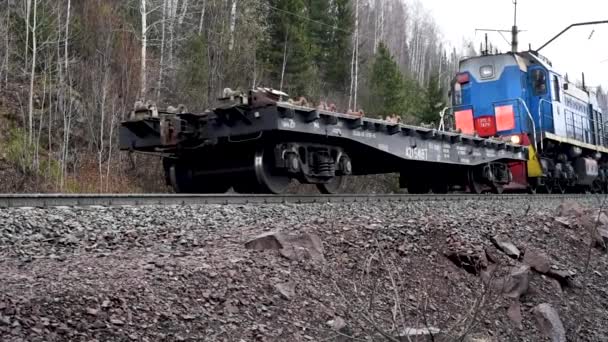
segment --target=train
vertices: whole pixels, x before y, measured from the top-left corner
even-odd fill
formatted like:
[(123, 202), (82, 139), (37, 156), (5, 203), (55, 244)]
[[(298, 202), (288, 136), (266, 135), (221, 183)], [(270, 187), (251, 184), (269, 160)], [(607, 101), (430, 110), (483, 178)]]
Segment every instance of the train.
[(608, 189), (608, 131), (596, 94), (586, 86), (583, 75), (581, 84), (577, 85), (569, 81), (568, 77), (554, 69), (551, 62), (536, 51), (530, 51), (495, 54), (487, 53), (461, 61), (458, 73), (452, 83), (451, 92), (453, 120), (457, 129), (467, 134), (472, 134), (482, 137), (497, 137), (529, 147), (529, 161), (509, 163), (509, 168), (513, 180), (504, 188), (516, 190), (526, 190), (532, 193), (539, 191), (546, 193), (586, 192), (605, 193)]
[[(399, 173), (399, 187), (415, 194), (463, 191), (474, 193), (514, 191), (534, 193), (608, 192), (608, 129), (596, 95), (584, 82), (578, 86), (555, 69), (550, 60), (538, 53), (541, 49), (565, 32), (568, 28), (537, 50), (519, 51), (516, 22), (511, 31), (513, 35), (511, 52), (491, 53), (487, 47), (480, 55), (462, 60), (450, 86), (450, 105), (440, 112), (438, 129), (406, 125), (398, 122), (367, 117), (352, 112), (339, 113), (333, 108), (313, 108), (300, 101), (290, 101), (288, 94), (268, 88), (258, 88), (243, 92), (227, 90), (216, 108), (198, 112), (190, 112), (183, 106), (161, 110), (151, 103), (138, 102), (126, 120), (120, 124), (120, 150), (149, 154), (162, 158), (166, 183), (179, 193), (224, 193), (231, 189), (238, 193), (251, 194), (261, 193), (280, 194), (289, 191), (291, 183), (314, 184), (324, 195), (343, 192), (351, 176), (390, 173)], [(569, 27), (602, 23), (606, 22), (576, 23)]]

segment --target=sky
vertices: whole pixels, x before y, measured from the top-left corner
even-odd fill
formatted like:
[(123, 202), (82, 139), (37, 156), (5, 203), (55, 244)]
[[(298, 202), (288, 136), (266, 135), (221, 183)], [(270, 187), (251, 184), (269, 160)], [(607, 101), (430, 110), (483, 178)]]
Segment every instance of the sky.
[[(463, 47), (463, 38), (474, 41), (477, 51), (485, 33), (475, 32), (475, 29), (510, 29), (513, 24), (513, 0), (419, 0), (436, 20), (441, 29), (446, 42), (458, 48)], [(608, 90), (608, 24), (604, 24), (571, 29), (540, 52), (553, 62), (553, 66), (562, 74), (568, 73), (571, 81), (580, 80), (584, 71), (588, 86), (601, 85)], [(518, 27), (526, 32), (520, 32), (520, 50), (527, 49), (531, 43), (533, 48), (537, 48), (572, 23), (603, 20), (608, 20), (608, 0), (518, 0)], [(503, 52), (510, 50), (510, 45), (497, 33), (489, 33), (489, 40)], [(510, 34), (504, 35), (510, 42)]]

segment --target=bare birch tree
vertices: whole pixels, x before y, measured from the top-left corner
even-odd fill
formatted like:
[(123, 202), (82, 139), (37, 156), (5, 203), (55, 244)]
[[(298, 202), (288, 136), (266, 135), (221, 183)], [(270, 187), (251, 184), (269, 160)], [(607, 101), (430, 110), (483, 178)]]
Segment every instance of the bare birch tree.
[(30, 84), (28, 107), (28, 143), (31, 144), (33, 143), (34, 133), (33, 131), (34, 127), (33, 121), (34, 121), (34, 89), (36, 73), (37, 42), (36, 29), (37, 31), (37, 0), (33, 0), (33, 23), (28, 22), (29, 29), (32, 34), (32, 59), (31, 63)]
[(358, 79), (359, 73), (358, 69), (359, 59), (359, 0), (355, 0), (355, 22), (353, 42), (353, 49), (351, 69), (351, 82), (350, 89), (349, 102), (348, 107), (356, 112), (357, 108), (357, 101)]
[(180, 16), (178, 21), (179, 25), (183, 25), (185, 17), (187, 13), (188, 7), (188, 0), (183, 0), (181, 12)]
[(162, 86), (163, 77), (164, 69), (165, 45), (166, 29), (167, 5), (168, 0), (163, 0), (162, 8), (161, 31), (160, 54), (158, 83), (157, 86), (156, 101), (159, 102)]
[(198, 33), (200, 35), (202, 34), (205, 16), (206, 9), (207, 5), (207, 0), (203, 0), (202, 2), (202, 6), (199, 24)]
[(230, 18), (230, 36), (229, 47), (229, 51), (232, 51), (234, 47), (234, 37), (236, 24), (237, 8), (237, 4), (238, 0), (233, 0), (232, 2)]
[(147, 0), (140, 0), (141, 29), (141, 58), (140, 81), (140, 99), (144, 99), (146, 95), (147, 91), (147, 68), (146, 64), (147, 58), (147, 43), (148, 45), (147, 34), (148, 29), (147, 20)]

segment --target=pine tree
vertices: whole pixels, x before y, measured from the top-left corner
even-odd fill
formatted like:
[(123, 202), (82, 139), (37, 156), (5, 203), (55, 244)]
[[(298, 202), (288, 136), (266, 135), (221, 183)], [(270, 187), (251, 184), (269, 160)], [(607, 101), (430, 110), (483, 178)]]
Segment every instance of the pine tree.
[(322, 71), (329, 60), (327, 52), (331, 46), (331, 37), (333, 32), (332, 25), (332, 21), (330, 18), (330, 7), (329, 0), (308, 0), (307, 8), (308, 10), (307, 33), (309, 37), (309, 48), (313, 62), (314, 62)]
[(180, 55), (183, 61), (180, 66), (179, 75), (180, 82), (184, 85), (184, 91), (178, 95), (181, 101), (195, 105), (202, 106), (207, 103), (206, 92), (201, 90), (207, 88), (208, 59), (207, 50), (207, 44), (203, 35), (194, 35), (187, 40), (184, 44)]
[(268, 0), (271, 7), (268, 19), (268, 33), (266, 41), (260, 44), (259, 53), (261, 59), (265, 62), (267, 71), (273, 87), (277, 88), (282, 85), (283, 90), (294, 96), (307, 94), (311, 91), (310, 86), (314, 78), (312, 74), (312, 55), (308, 32), (308, 21), (304, 19), (308, 14), (305, 0)]
[(350, 79), (351, 59), (351, 39), (352, 41), (351, 33), (354, 27), (354, 23), (350, 0), (336, 0), (332, 1), (331, 16), (333, 19), (331, 25), (334, 27), (327, 47), (328, 51), (328, 60), (325, 64), (325, 79), (331, 89), (341, 92), (346, 93)]
[(425, 123), (436, 123), (439, 118), (438, 112), (446, 105), (446, 101), (444, 97), (444, 92), (440, 82), (439, 76), (437, 73), (433, 73), (430, 78), (425, 93), (426, 105), (422, 112), (418, 114), (418, 118)]
[(403, 77), (396, 62), (384, 44), (380, 43), (371, 69), (370, 88), (370, 92), (367, 106), (367, 110), (374, 116), (384, 117), (388, 115), (403, 115), (405, 108), (405, 85)]

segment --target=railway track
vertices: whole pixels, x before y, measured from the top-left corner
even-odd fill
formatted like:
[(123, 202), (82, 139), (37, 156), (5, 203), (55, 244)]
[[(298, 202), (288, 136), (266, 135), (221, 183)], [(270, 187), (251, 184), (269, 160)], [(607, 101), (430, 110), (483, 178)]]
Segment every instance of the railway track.
[(178, 194), (0, 194), (0, 208), (37, 207), (42, 208), (46, 207), (103, 206), (132, 206), (155, 205), (185, 205), (208, 204), (254, 204), (283, 203), (306, 204), (315, 203), (384, 202), (447, 201), (480, 200), (479, 199), (500, 201), (504, 200), (539, 199), (571, 199), (595, 197), (603, 195), (579, 194), (553, 195), (504, 194), (500, 195), (490, 194), (477, 195), (467, 194), (443, 194), (439, 195), (431, 194), (417, 195), (403, 194), (351, 194), (329, 195), (242, 195), (238, 194), (204, 195)]

